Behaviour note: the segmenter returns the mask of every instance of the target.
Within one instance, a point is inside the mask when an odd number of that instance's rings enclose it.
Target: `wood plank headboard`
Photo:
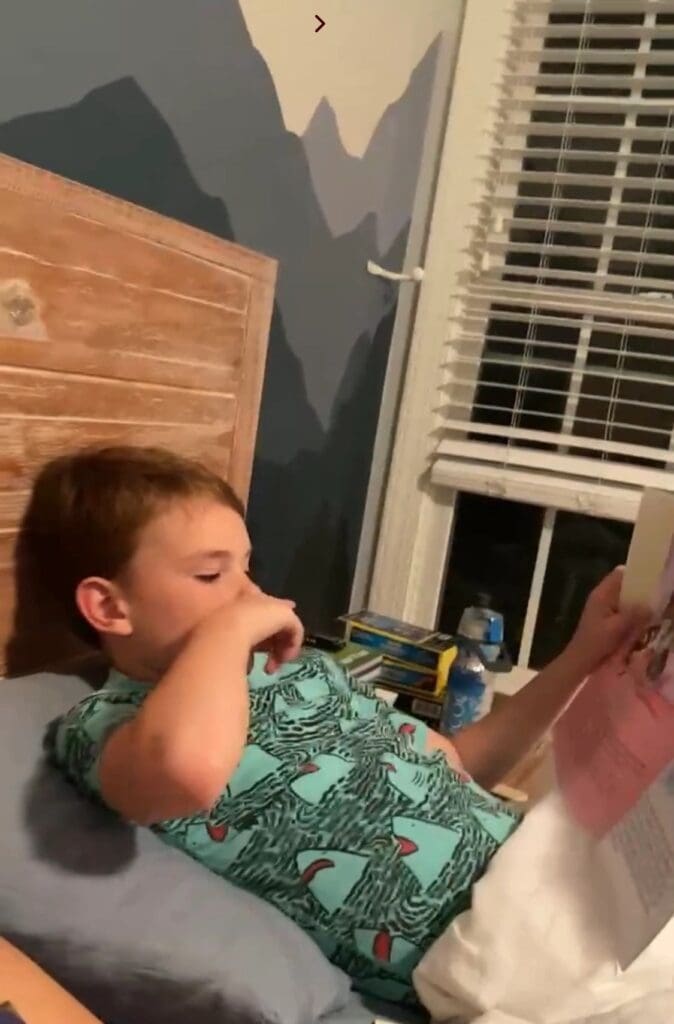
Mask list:
[[[245,501],[249,487],[276,272],[275,261],[197,230],[0,155],[0,673],[23,671],[59,660],[68,653],[43,619],[18,607],[14,545],[35,474],[46,461],[63,452],[98,443],[160,445],[201,460],[227,479]],[[8,657],[8,650],[32,654],[29,658]]]

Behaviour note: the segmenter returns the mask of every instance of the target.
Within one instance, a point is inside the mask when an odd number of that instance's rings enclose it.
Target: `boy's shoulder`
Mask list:
[[[78,715],[85,718],[93,716],[105,708],[126,707],[131,706],[140,707],[151,690],[148,686],[127,677],[115,669],[111,669],[107,679],[101,687],[84,696],[70,711],[68,715]]]
[[[43,747],[48,760],[58,768],[87,796],[100,799],[98,768],[101,753],[110,734],[119,726],[135,717],[147,694],[147,688],[123,677],[118,678],[112,674],[101,688],[86,695],[66,713],[50,723],[44,736]]]
[[[84,696],[64,714],[60,716],[50,723],[45,733],[44,744],[45,750],[54,756],[70,738],[77,734],[94,742],[99,741],[112,725],[118,724],[133,717],[144,701],[148,691],[147,687],[130,679],[113,669],[103,685]]]

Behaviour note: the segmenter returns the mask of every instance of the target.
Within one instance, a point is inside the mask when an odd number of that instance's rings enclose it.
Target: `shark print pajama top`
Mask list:
[[[270,677],[263,671],[264,657],[257,656],[249,677],[250,723],[247,743],[237,770],[209,813],[164,822],[152,828],[160,837],[223,877],[274,905],[305,930],[333,963],[346,971],[362,992],[397,1002],[414,1001],[411,973],[428,947],[456,915],[469,907],[472,888],[499,847],[517,827],[519,816],[449,766],[442,752],[425,753],[427,727],[378,699],[370,687],[353,681],[329,656],[311,650]],[[51,726],[46,739],[47,751],[70,780],[86,795],[100,800],[98,769],[100,751],[112,730],[138,713],[149,688],[112,670],[106,683]]]

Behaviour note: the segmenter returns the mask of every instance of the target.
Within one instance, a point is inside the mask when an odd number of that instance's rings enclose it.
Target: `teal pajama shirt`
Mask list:
[[[331,961],[351,975],[360,991],[399,1002],[414,1000],[411,972],[432,942],[470,902],[472,888],[493,855],[518,825],[519,816],[448,765],[442,752],[425,753],[427,727],[376,698],[371,688],[353,681],[329,656],[307,651],[272,677],[264,673],[259,655],[249,676],[250,724],[246,747],[236,772],[210,812],[160,823],[152,828],[162,839],[228,880],[268,901],[304,928]],[[112,670],[104,687],[85,698],[50,728],[46,742],[50,756],[82,793],[100,800],[98,768],[102,745],[115,727],[136,715],[149,689]]]

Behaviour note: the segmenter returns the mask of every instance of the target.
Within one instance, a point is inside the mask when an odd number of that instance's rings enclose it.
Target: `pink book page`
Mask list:
[[[591,677],[558,722],[554,735],[555,763],[559,785],[571,812],[578,822],[597,837],[601,837],[617,824],[637,802],[640,796],[674,759],[674,547],[661,577],[656,620],[633,648],[622,652]]]
[[[554,739],[555,761],[559,785],[573,815],[580,824],[600,838],[620,821],[674,758],[674,706],[659,692],[648,686],[621,660],[608,664],[591,678],[558,723]]]

